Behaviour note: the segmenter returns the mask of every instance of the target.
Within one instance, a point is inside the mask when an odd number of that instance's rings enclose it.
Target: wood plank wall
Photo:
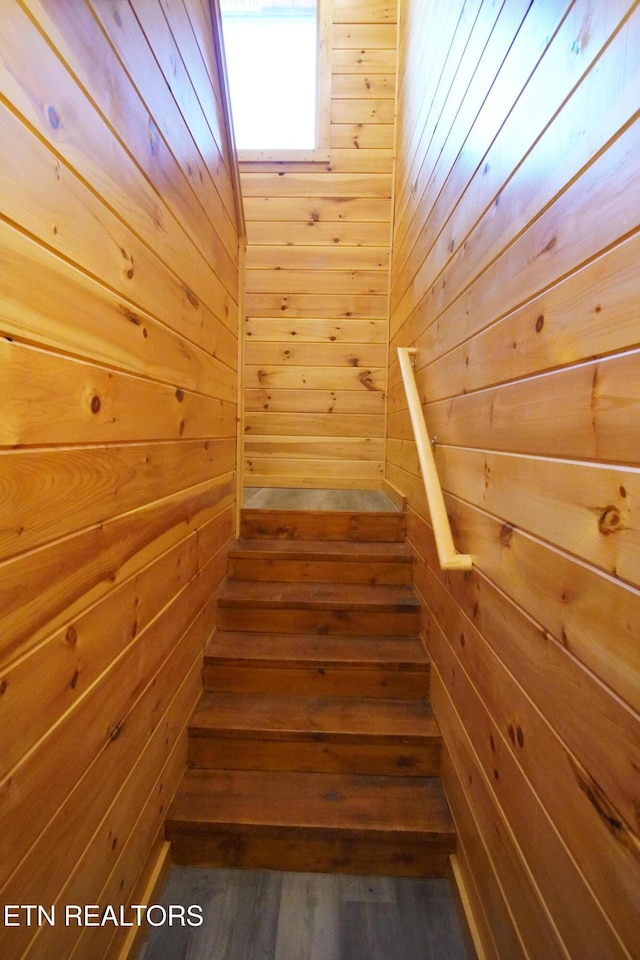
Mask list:
[[[0,36],[0,580],[2,630],[0,640],[0,897],[3,904],[55,905],[57,922],[0,928],[2,958],[110,958],[119,947],[122,928],[65,926],[64,904],[135,904],[162,833],[164,811],[186,763],[184,727],[201,686],[201,653],[214,624],[213,592],[225,572],[226,547],[234,532],[237,353],[238,229],[210,11],[206,0],[3,0]]]
[[[333,0],[331,138],[329,164],[242,164],[242,185],[247,221],[246,328],[244,378],[245,486],[380,487],[383,475],[387,356],[387,313],[396,58],[396,3]]]
[[[396,360],[390,370],[387,477],[409,496],[408,528],[413,543],[426,639],[434,660],[433,703],[449,747],[444,779],[460,834],[462,866],[489,958],[599,959],[640,957],[640,542],[636,504],[640,491],[640,119],[640,6],[630,0],[593,3],[588,0],[454,0],[446,4],[405,0],[400,25],[399,124],[391,303],[391,345],[418,347],[417,379],[459,550],[474,555],[473,573],[442,575],[437,563]]]

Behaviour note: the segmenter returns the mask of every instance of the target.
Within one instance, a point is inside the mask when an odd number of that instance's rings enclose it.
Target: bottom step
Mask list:
[[[259,771],[229,771],[189,770],[184,777],[166,821],[167,838],[172,841],[174,862],[178,864],[396,876],[444,876],[447,871],[449,854],[455,849],[455,831],[438,778],[412,778]]]

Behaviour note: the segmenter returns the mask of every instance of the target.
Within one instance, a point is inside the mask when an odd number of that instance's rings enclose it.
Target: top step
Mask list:
[[[241,512],[240,536],[244,539],[272,539],[401,542],[405,539],[405,515],[399,511],[379,512],[350,511],[280,510],[243,508]]]

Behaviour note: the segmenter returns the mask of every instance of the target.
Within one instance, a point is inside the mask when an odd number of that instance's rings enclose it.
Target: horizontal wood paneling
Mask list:
[[[301,342],[297,340],[284,348],[278,343],[268,341],[262,345],[252,338],[246,345],[245,359],[248,364],[261,364],[267,366],[273,364],[308,367],[317,366],[348,366],[358,370],[368,366],[384,365],[386,357],[386,343],[357,343],[349,342],[311,343]]]
[[[388,48],[370,48],[366,50],[347,48],[335,48],[332,53],[332,69],[338,75],[379,73],[388,75],[394,73],[396,64],[395,46]]]
[[[392,149],[394,142],[394,125],[390,123],[385,124],[339,123],[335,122],[331,124],[330,143],[332,149],[349,149],[353,148],[371,150]]]
[[[251,232],[252,256],[258,256],[257,247],[261,245],[280,245],[289,246],[296,250],[301,246],[323,246],[329,243],[336,246],[359,247],[375,247],[388,249],[389,224],[384,221],[342,221],[338,223],[310,219],[302,222],[286,221],[264,221],[254,220],[251,224]]]
[[[372,100],[368,99],[354,99],[350,100],[338,99],[332,102],[331,114],[332,122],[336,124],[392,124],[394,119],[394,102],[389,99]]]
[[[640,461],[640,354],[634,352],[614,356],[598,362],[587,363],[564,370],[429,404],[425,411],[432,434],[443,444],[534,454],[618,462],[637,466]],[[514,436],[512,425],[515,416],[519,419],[519,432]],[[398,413],[398,421],[407,419]]]
[[[290,294],[264,293],[248,294],[246,298],[246,310],[249,318],[291,317],[299,322],[307,319],[315,320],[319,317],[334,319],[342,319],[363,318],[384,320],[386,316],[387,297],[382,295],[340,294],[330,292],[323,294]]]
[[[363,23],[367,24],[371,22],[381,23],[386,22],[395,23],[397,11],[396,4],[393,0],[332,0],[334,24],[353,23]]]
[[[358,198],[390,198],[391,178],[380,175],[361,176],[357,174],[335,174],[330,170],[323,173],[291,173],[275,176],[267,173],[244,172],[242,180],[243,197],[283,198],[290,197],[303,198],[307,197]]]
[[[393,22],[383,22],[376,21],[375,17],[367,14],[366,20],[351,22],[347,19],[335,20],[333,29],[334,39],[333,43],[334,49],[358,49],[362,47],[374,49],[382,49],[391,50],[396,48],[397,32],[394,16]]]
[[[109,741],[54,817],[49,828],[43,832],[20,865],[12,879],[34,898],[43,897],[51,903],[58,894],[55,878],[48,866],[54,853],[68,873],[72,883],[78,884],[83,873],[75,869],[82,856],[89,854],[91,840],[110,832],[110,818],[128,814],[128,831],[135,825],[140,809],[127,803],[121,811],[119,801],[122,787],[126,794],[139,779],[139,771],[135,768],[128,777],[122,775],[127,753],[135,751],[142,758],[138,766],[143,772],[151,757],[157,776],[167,758],[165,737],[169,736],[171,744],[187,749],[182,734],[185,718],[190,712],[201,688],[198,673],[201,668],[201,644],[210,623],[211,605],[188,629],[183,641],[166,662],[166,668],[156,690],[147,691],[138,701],[128,717],[128,729],[123,725],[117,740]],[[105,860],[83,865],[88,872],[87,882],[96,892],[105,881],[105,867],[108,863],[107,875],[120,856],[122,847],[117,842],[105,856]],[[154,724],[155,703],[163,707],[162,723]],[[38,951],[46,946],[46,937],[40,936],[31,947]],[[32,932],[23,928],[14,932],[16,941]],[[56,929],[56,936],[69,936],[69,928]],[[175,678],[182,675],[185,679],[176,691]],[[147,797],[153,795],[147,779]],[[80,893],[80,903],[90,902]],[[175,789],[175,784],[167,784],[167,790]],[[172,668],[176,674],[165,676]],[[140,856],[134,866],[140,867]],[[67,940],[65,947],[73,946]]]
[[[8,665],[2,674],[9,690],[1,703],[2,722],[17,731],[2,755],[2,773],[8,771],[48,730],[61,714],[80,699],[110,665],[161,612],[168,592],[176,593],[184,588],[194,577],[202,561],[199,535],[191,534],[113,589],[110,593],[74,618],[71,627],[64,626],[50,634],[44,642],[32,648],[29,654]],[[203,535],[221,551],[230,537],[229,510],[217,516],[201,529]],[[26,712],[34,717],[28,726],[20,726],[20,717]],[[39,676],[39,684],[33,684],[33,675]]]
[[[288,294],[318,294],[329,293],[334,296],[345,294],[364,294],[385,297],[387,285],[387,275],[380,271],[370,271],[354,269],[332,270],[290,270],[282,276],[282,271],[276,268],[273,272],[265,270],[256,270],[248,272],[246,289],[248,295],[259,293],[280,293],[285,283]]]
[[[4,559],[99,522],[106,517],[116,516],[205,481],[217,469],[226,474],[234,462],[234,440],[223,440],[113,446],[92,448],[83,447],[6,451],[0,453],[0,488],[2,492],[0,559]]]
[[[110,203],[125,203],[124,197],[111,197],[104,205],[68,167],[52,156],[49,148],[4,105],[0,111],[0,121],[7,133],[0,142],[0,180],[3,196],[3,208],[6,218],[40,242],[123,296],[141,309],[151,313],[178,333],[207,350],[210,327],[218,325],[217,314],[233,319],[235,312],[232,297],[217,285],[211,289],[218,294],[210,298],[213,307],[202,300],[187,281],[182,281],[169,269],[162,268],[153,252],[139,240],[136,233],[111,212]],[[208,284],[208,267],[199,280]]]
[[[402,6],[396,194],[391,289],[391,344],[417,347],[416,376],[457,547],[475,560],[471,575],[443,574],[438,568],[424,492],[396,361],[391,353],[386,477],[409,498],[408,533],[416,553],[416,581],[423,601],[423,631],[434,662],[433,701],[448,747],[443,776],[460,835],[465,867],[472,874],[489,956],[635,958],[640,910],[640,820],[639,552],[633,506],[638,482],[638,238],[639,216],[637,87],[640,14],[635,3],[528,3],[424,5],[412,0]]]
[[[5,335],[106,364],[115,369],[121,369],[183,388],[204,389],[214,396],[217,382],[229,374],[225,367],[232,368],[237,347],[236,336],[224,325],[203,323],[201,347],[174,333],[167,323],[163,308],[159,318],[75,267],[15,228],[0,221],[0,266],[3,278],[2,327]],[[184,311],[177,305],[172,316],[174,329]],[[185,333],[196,321],[191,319],[181,329]],[[87,315],[93,319],[91,325],[85,322]],[[190,300],[183,295],[184,303],[191,304]]]
[[[227,148],[225,131],[220,135],[219,81],[214,65],[213,33],[207,5],[202,2],[188,6],[188,15],[204,64],[208,79],[215,89],[217,102],[206,118],[207,126],[202,124],[202,113],[193,103],[193,111],[182,111],[173,96],[167,96],[173,89],[173,70],[171,66],[171,52],[163,58],[161,75],[154,61],[156,50],[146,39],[135,7],[123,4],[123,9],[118,11],[119,19],[110,14],[101,2],[92,0],[92,9],[129,72],[135,76],[136,85],[153,116],[156,127],[170,134],[172,151],[210,218],[214,210],[218,212],[215,218],[221,235],[229,238],[225,244],[234,257],[237,252],[234,243],[235,225],[235,207],[231,175],[222,155]],[[192,46],[191,56],[187,58],[188,67],[197,92],[208,99],[207,80],[202,74]],[[180,5],[173,4],[171,25],[174,30],[179,17],[182,43],[189,43],[189,32],[184,27]],[[147,29],[153,31],[153,25],[148,16],[145,23]],[[176,71],[182,68],[176,58]],[[205,162],[210,154],[214,162]],[[205,138],[201,148],[200,138]]]
[[[512,822],[520,817],[537,826],[536,838],[547,837],[540,850],[556,847],[554,876],[561,880],[549,907],[551,914],[558,912],[558,923],[567,928],[567,937],[577,938],[587,931],[595,946],[582,945],[581,950],[585,956],[609,942],[608,955],[623,954],[603,919],[606,911],[630,938],[636,921],[627,908],[637,886],[640,863],[634,855],[633,837],[620,826],[619,843],[611,849],[611,832],[601,811],[591,802],[586,789],[585,754],[577,758],[514,683],[513,678],[492,648],[485,643],[477,627],[458,610],[441,583],[424,567],[424,586],[434,598],[433,611],[427,613],[426,628],[442,678],[463,719],[484,731],[475,742],[483,767]],[[619,717],[623,737],[631,743],[638,740],[628,713],[622,710]],[[489,717],[481,701],[486,701],[487,687],[491,685],[496,703],[495,722]],[[567,843],[580,871],[588,880],[593,892],[576,880],[575,867],[567,857]],[[458,642],[450,645],[433,620],[434,614]],[[536,758],[543,754],[554,777],[541,770]],[[570,911],[570,903],[560,906],[565,899],[577,905],[580,898],[585,905],[584,911]],[[524,848],[531,844],[526,833],[519,841]],[[529,847],[529,859],[535,860],[538,854]],[[578,737],[571,746],[580,749]],[[596,710],[596,697],[590,703]]]
[[[0,344],[0,363],[3,369],[3,378],[0,384],[0,400],[7,416],[0,425],[0,443],[4,446],[42,445],[48,443],[82,443],[103,442],[111,437],[121,442],[149,439],[164,440],[210,436],[212,429],[220,436],[235,437],[235,387],[234,383],[218,384],[215,392],[224,396],[219,399],[152,382],[145,378],[128,376],[96,365],[65,358],[4,339]],[[30,402],[27,420],[24,407],[23,384],[29,384]]]
[[[113,585],[179,541],[188,533],[202,526],[232,501],[235,489],[233,474],[227,474],[162,500],[148,504],[134,512],[115,517],[47,545],[35,552],[25,553],[3,564],[3,620],[5,628],[1,653],[5,663],[30,648],[95,600],[107,594]]]
[[[55,148],[61,159],[56,166],[48,147],[30,137],[20,119],[3,113],[5,151],[2,157],[3,187],[7,209],[5,214],[49,242],[53,233],[54,245],[73,242],[77,251],[83,240],[69,221],[77,212],[65,202],[65,188],[69,188],[69,201],[91,206],[104,224],[114,217],[110,210],[127,210],[127,229],[137,238],[146,236],[148,249],[139,264],[125,239],[114,251],[114,238],[105,230],[103,240],[119,258],[120,273],[131,282],[139,272],[150,283],[156,267],[146,263],[151,255],[159,258],[219,318],[226,316],[230,303],[228,290],[233,286],[233,264],[229,261],[225,287],[200,249],[173,218],[122,143],[68,73],[66,67],[17,5],[11,4],[3,14],[5,45],[2,50],[6,94],[32,128]],[[100,235],[85,213],[86,259]],[[85,196],[78,173],[97,195]],[[84,116],[82,129],[72,127],[74,117]],[[56,102],[49,102],[51,87],[56,90]],[[51,205],[51,196],[57,196],[60,207]],[[110,209],[105,215],[101,197]],[[60,224],[54,219],[59,208]],[[146,150],[152,153],[153,139]],[[132,238],[134,249],[140,245]]]
[[[250,231],[252,221],[284,221],[288,223],[336,223],[343,222],[383,223],[388,225],[390,221],[390,208],[387,198],[334,197],[331,193],[326,196],[302,197],[285,197],[270,194],[262,197],[246,197],[244,203],[248,224],[248,231]],[[248,237],[250,249],[252,239],[250,232]]]
[[[635,234],[502,318],[451,351],[443,354],[432,362],[427,370],[433,398],[455,395],[510,380],[516,376],[522,377],[569,365],[586,357],[596,357],[637,346],[640,342],[637,313],[633,298],[637,276],[636,264],[640,255],[640,235]],[[431,356],[431,346],[425,339],[426,356]],[[581,316],[578,330],[573,319],[576,315]]]
[[[268,457],[272,459],[279,458],[322,459],[329,460],[333,459],[366,460],[383,456],[383,444],[381,440],[367,437],[354,437],[347,434],[345,437],[305,437],[303,438],[265,435],[245,437],[245,449],[249,458]]]
[[[359,99],[394,99],[395,91],[395,74],[373,74],[363,77],[351,74],[340,74],[336,73],[333,78],[332,87],[332,96],[335,100],[346,99],[350,100]]]
[[[333,4],[332,91],[329,161],[325,164],[276,163],[243,165],[242,180],[248,234],[245,359],[245,468],[252,484],[276,486],[309,486],[315,484],[352,487],[378,485],[382,472],[387,353],[387,310],[395,93],[396,4],[342,0]],[[312,419],[283,415],[314,413]]]
[[[545,128],[552,116],[551,105],[543,95],[545,78],[537,72],[489,151],[485,163],[474,172],[462,201],[455,194],[444,203],[444,193],[437,199],[440,205],[431,212],[432,232],[438,240],[420,266],[414,260],[412,288],[426,290],[417,271],[438,275],[447,264],[446,300],[451,303],[468,285],[468,263],[472,256],[478,270],[488,267],[482,281],[494,284],[497,270],[505,270],[528,286],[500,296],[503,308],[515,293],[514,307],[541,289],[540,274],[548,281],[563,275],[630,231],[617,229],[623,212],[615,213],[621,195],[606,178],[620,165],[620,177],[629,177],[630,203],[634,203],[636,169],[628,159],[631,141],[637,136],[637,124],[625,132],[625,127],[635,108],[634,99],[622,94],[603,107],[599,72],[590,72],[561,113]],[[599,8],[598,30],[581,48],[582,55],[571,62],[571,73],[554,90],[560,107],[561,98],[591,65],[597,35],[604,41],[628,5],[621,3]],[[613,39],[601,57],[619,91],[634,85],[635,67],[632,62],[620,73],[620,58],[615,51],[624,49],[625,39],[633,44],[639,18],[636,13],[623,33]],[[579,33],[585,11],[578,6],[563,25],[549,51],[552,70]],[[611,241],[603,231],[610,221],[604,216],[598,228],[572,233],[569,226],[577,221],[589,225],[589,213],[595,219],[605,203],[617,227],[611,229]],[[569,132],[588,123],[595,99],[603,115],[599,124],[589,124],[591,143]],[[585,166],[580,177],[572,182],[583,166],[585,157],[595,155],[618,130],[621,134],[601,161]],[[535,102],[538,112],[543,134],[527,155],[533,120],[531,110]],[[521,151],[515,176],[501,144],[516,141]],[[402,305],[394,292],[399,318],[413,308],[413,296],[408,290],[401,294],[395,283],[396,294],[405,300]],[[521,235],[513,234],[514,211],[530,229]],[[550,23],[543,19],[537,26],[540,36],[547,36]],[[522,206],[525,189],[532,195],[526,209]],[[478,222],[484,209],[490,208],[492,213]],[[554,149],[561,150],[562,164],[558,163]],[[468,171],[459,171],[467,186]],[[478,296],[481,280],[472,294]],[[457,205],[454,213],[448,200]],[[561,266],[554,277],[553,268]],[[592,244],[601,241],[595,251]],[[502,180],[511,177],[507,186]]]
[[[245,369],[247,388],[267,387],[271,390],[284,389],[296,389],[323,390],[328,382],[332,384],[334,389],[344,390],[384,392],[385,368],[370,369],[366,368],[361,369],[349,364],[345,366],[312,367],[291,367],[279,365],[260,367],[247,365]]]
[[[380,414],[384,412],[385,395],[380,391],[368,391],[307,389],[303,388],[298,390],[294,388],[271,391],[267,388],[255,389],[248,388],[246,392],[246,411],[271,411],[275,413],[298,413],[315,412],[332,414],[336,413],[365,414],[369,413]]]
[[[355,351],[362,344],[386,344],[386,323],[382,320],[359,320],[349,319],[342,322],[322,319],[309,320],[302,326],[293,324],[286,319],[270,318],[249,318],[246,324],[247,350],[252,337],[264,342],[317,343],[335,343],[352,344]]]
[[[469,905],[473,911],[473,921],[481,948],[478,952],[483,959],[504,957],[525,958],[522,944],[517,935],[512,918],[506,908],[501,890],[496,880],[492,862],[481,836],[459,774],[452,762],[449,753],[445,751],[443,755],[441,776],[449,803],[455,809],[455,823],[458,836],[455,856],[464,872],[465,886],[476,896],[470,897]],[[486,913],[491,912],[492,921],[490,926]]]
[[[269,458],[246,458],[245,473],[248,486],[280,487],[283,483],[278,479],[285,476],[289,478],[289,485],[294,488],[300,487],[342,489],[367,489],[380,487],[383,476],[381,461],[372,462],[367,459],[341,459],[299,458],[293,450],[291,457]]]
[[[0,841],[0,899],[4,903],[67,904],[135,902],[167,808],[187,760],[184,728],[199,692],[202,650],[215,625],[214,593],[226,572],[226,555],[234,525],[236,455],[239,244],[233,173],[208,6],[196,1],[105,4],[91,0],[10,0],[3,6],[0,58],[3,103],[0,109],[0,405],[0,598],[3,626],[0,642],[0,818],[6,828]],[[111,924],[92,932],[61,923],[0,928],[2,958],[115,957],[122,940]],[[379,269],[367,257],[366,274]]]
[[[335,243],[335,238],[331,239],[332,246],[268,246],[262,245],[254,247],[249,251],[247,259],[247,268],[251,270],[321,270],[332,269],[339,270],[344,263],[344,248]],[[352,269],[386,271],[388,267],[389,251],[387,246],[359,246],[355,249],[348,252]]]
[[[277,436],[291,436],[300,428],[300,416],[298,412],[292,414],[263,411],[248,413],[245,418],[245,432],[254,436],[272,435]],[[384,437],[384,426],[376,414],[363,415],[350,413],[340,419],[340,432],[342,437]],[[305,430],[307,437],[325,435],[328,426],[337,419],[330,413],[312,414],[307,412],[304,419]]]

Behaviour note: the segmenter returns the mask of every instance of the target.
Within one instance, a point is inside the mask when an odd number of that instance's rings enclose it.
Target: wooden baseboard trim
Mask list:
[[[134,901],[139,904],[146,905],[157,902],[157,896],[161,891],[171,864],[171,842],[164,840],[154,846],[142,876],[146,878],[144,886]],[[147,931],[146,925],[141,925],[130,929],[114,960],[136,960],[146,939]]]
[[[406,507],[406,496],[401,493],[395,486],[385,479],[382,483],[382,490],[397,507],[402,511],[404,511]]]
[[[474,913],[471,899],[468,893],[462,872],[456,854],[450,854],[450,872],[458,904],[461,923],[469,953],[475,956],[476,960],[490,960],[484,948]]]

